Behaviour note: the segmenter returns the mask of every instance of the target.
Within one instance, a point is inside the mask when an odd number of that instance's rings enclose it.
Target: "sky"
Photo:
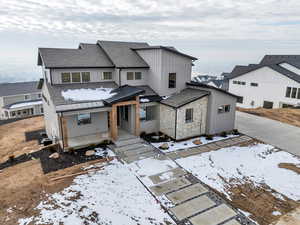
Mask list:
[[[179,50],[198,58],[193,69],[193,74],[202,74],[219,75],[223,72],[230,72],[235,65],[245,65],[258,62],[266,54],[300,54],[300,0],[190,0],[186,1],[162,0],[26,0],[0,0],[0,82],[7,82],[36,80],[41,77],[40,69],[37,65],[37,53],[38,47],[77,48],[80,42],[93,43],[99,40],[134,41],[147,42],[152,45],[163,45],[174,46]]]

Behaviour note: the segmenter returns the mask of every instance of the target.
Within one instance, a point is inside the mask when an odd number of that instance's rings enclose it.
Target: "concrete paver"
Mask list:
[[[184,203],[174,207],[169,210],[176,216],[178,220],[181,220],[211,207],[215,205],[215,203],[206,196],[201,196],[197,198],[196,198]]]
[[[205,193],[209,191],[203,186],[199,183],[196,183],[196,184],[189,186],[185,188],[171,193],[166,195],[168,199],[172,201],[175,204],[177,204],[185,201],[189,199],[193,198],[197,196]]]
[[[288,151],[299,156],[300,156],[300,149],[299,145],[300,129],[299,127],[294,126],[277,121],[266,118],[253,115],[246,113],[236,112],[236,126],[239,131],[243,133],[261,140],[272,145],[277,146],[280,148]]]
[[[189,219],[193,225],[218,225],[218,224],[227,220],[235,216],[236,214],[233,210],[224,204],[222,204],[205,212],[195,216]]]
[[[241,224],[234,219],[231,220],[223,224],[224,225],[239,225]]]
[[[149,187],[151,188],[149,189],[155,193],[155,195],[160,196],[169,192],[177,190],[183,187],[187,186],[191,184],[192,183],[185,178],[177,178],[179,179],[171,180],[170,181],[157,185]]]
[[[186,174],[187,172],[182,169],[178,167],[179,168],[172,169],[155,175],[149,176],[149,177],[154,184],[158,184],[159,183],[164,182],[171,179],[180,177]]]
[[[147,152],[131,156],[130,156],[123,158],[127,163],[130,163],[140,159],[150,157],[155,155],[155,152],[153,151],[149,151],[151,152]]]

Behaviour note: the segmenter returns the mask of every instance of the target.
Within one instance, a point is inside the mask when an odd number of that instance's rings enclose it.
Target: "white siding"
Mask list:
[[[295,104],[300,103],[300,99],[296,99],[290,98],[285,97],[287,87],[293,87],[300,88],[300,83],[297,82],[275,71],[268,67],[264,67],[253,71],[252,71],[243,75],[230,80],[229,83],[229,92],[244,97],[243,104],[238,103],[237,106],[248,108],[262,107],[264,101],[269,101],[274,103],[273,108],[279,108],[283,104]],[[246,85],[233,84],[234,80],[246,82]],[[250,85],[251,82],[258,83],[258,87],[254,87]],[[251,103],[255,103],[252,105]]]

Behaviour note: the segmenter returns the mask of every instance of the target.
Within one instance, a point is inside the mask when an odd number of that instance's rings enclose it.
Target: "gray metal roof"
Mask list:
[[[193,81],[188,82],[186,84],[190,87],[199,87],[207,89],[207,90],[212,89],[220,92],[224,94],[229,95],[235,98],[239,97],[238,96],[231,93],[221,88],[219,88],[212,86],[202,83]]]
[[[299,68],[300,68],[300,55],[265,55],[261,61],[260,64],[267,65],[279,64],[285,62],[290,63],[290,64],[295,66]]]
[[[38,81],[33,81],[31,82],[26,82],[8,83],[0,83],[0,97],[5,96],[16,95],[23,94],[27,94],[32,93],[41,92],[41,91],[37,89],[38,83]]]
[[[194,57],[183,53],[179,51],[175,48],[171,46],[145,46],[147,47],[143,47],[131,48],[134,50],[144,50],[159,49],[163,49],[174,53],[182,56],[187,57],[193,60],[197,60],[198,59]]]
[[[166,99],[162,100],[161,103],[172,107],[177,108],[187,104],[201,98],[210,94],[210,92],[191,88],[186,88],[180,92],[171,96]]]
[[[117,103],[117,102],[129,100],[131,98],[135,96],[137,96],[145,92],[144,90],[134,86],[125,85],[123,86],[119,86],[121,87],[117,88],[110,93],[116,93],[115,95],[110,98],[104,100],[104,102],[108,103],[109,104]]]
[[[100,67],[114,67],[113,63],[110,60],[102,49],[96,44],[80,44],[79,48],[77,49],[50,48],[39,48],[38,65],[42,65],[42,60],[44,63],[46,68],[62,68],[83,67],[87,68]]]
[[[62,91],[72,90],[77,89],[87,89],[106,88],[116,88],[118,87],[116,83],[114,82],[100,82],[92,83],[64,84],[50,85],[50,84],[46,82],[43,84],[47,85],[48,91],[55,106],[59,105],[70,104],[79,103],[80,101],[65,100],[63,96],[62,95]],[[81,101],[84,102],[90,102],[88,101]]]
[[[137,87],[143,90],[144,90],[144,93],[140,96],[158,96],[158,95],[153,89],[146,85],[141,85],[143,86],[135,86]]]
[[[149,68],[149,65],[133,50],[131,49],[136,48],[140,48],[150,46],[146,43],[134,42],[128,42],[108,41],[99,41],[97,42],[105,52],[110,59],[117,68]]]

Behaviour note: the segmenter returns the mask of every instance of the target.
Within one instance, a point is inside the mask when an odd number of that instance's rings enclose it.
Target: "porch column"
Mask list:
[[[110,113],[110,129],[111,137],[113,140],[117,140],[118,133],[117,122],[117,107],[116,105],[112,105],[112,109]]]
[[[67,119],[65,117],[61,116],[61,120],[62,132],[63,148],[69,147],[68,146],[68,132],[67,123]]]
[[[140,135],[140,105],[139,96],[136,96],[135,112],[135,135],[138,136]]]

